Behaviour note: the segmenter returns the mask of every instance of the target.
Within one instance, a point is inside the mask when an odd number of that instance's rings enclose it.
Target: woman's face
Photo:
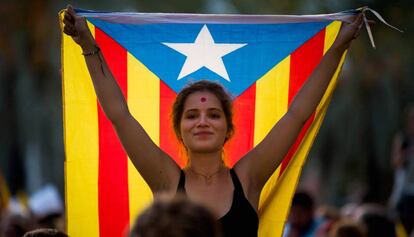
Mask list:
[[[184,144],[189,151],[193,152],[204,153],[221,151],[224,143],[227,132],[227,125],[226,118],[219,100],[215,95],[207,91],[200,91],[189,95],[184,104],[184,108],[180,124],[181,136]]]

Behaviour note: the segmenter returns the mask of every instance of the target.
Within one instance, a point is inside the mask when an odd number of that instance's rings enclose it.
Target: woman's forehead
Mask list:
[[[221,108],[222,107],[220,102],[216,95],[210,92],[206,91],[199,91],[193,93],[188,96],[185,102],[184,106],[185,110],[189,108],[187,107],[192,107],[205,106]]]

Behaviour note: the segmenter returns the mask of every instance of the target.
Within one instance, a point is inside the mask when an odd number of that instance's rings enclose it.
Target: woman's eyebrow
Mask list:
[[[194,109],[189,109],[184,111],[184,113],[191,112],[195,112],[199,111],[199,109],[193,108]]]
[[[211,107],[206,109],[209,111],[216,111],[223,112],[223,110],[217,107]],[[184,113],[191,112],[197,112],[201,109],[195,108],[191,108],[186,110],[185,109]]]
[[[215,107],[208,108],[209,111],[216,111],[223,112],[223,110],[219,108]]]

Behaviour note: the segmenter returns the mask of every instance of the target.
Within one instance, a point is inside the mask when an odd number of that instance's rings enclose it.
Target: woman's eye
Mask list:
[[[218,119],[222,116],[219,114],[214,113],[209,116],[214,119]]]
[[[196,118],[196,115],[194,114],[188,114],[184,117],[187,119],[192,119]]]

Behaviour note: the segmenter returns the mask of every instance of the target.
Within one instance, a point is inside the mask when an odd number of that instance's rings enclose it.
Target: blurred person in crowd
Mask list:
[[[20,237],[27,231],[31,230],[35,226],[34,222],[29,213],[26,206],[20,198],[13,197],[8,199],[7,208],[4,209],[0,224],[0,237]]]
[[[340,208],[340,214],[341,218],[344,218],[355,219],[357,214],[358,208],[360,204],[359,204],[355,202],[349,202],[351,203],[347,203]]]
[[[65,228],[65,222],[64,217],[62,213],[53,213],[49,214],[40,218],[35,219],[36,223],[36,226],[40,228],[55,228],[60,231],[63,231]]]
[[[376,213],[367,213],[362,216],[361,222],[366,226],[367,230],[367,237],[395,237],[396,235],[395,226],[393,222],[385,215]]]
[[[337,222],[340,220],[340,214],[338,210],[334,207],[332,206],[325,205],[318,207],[316,211],[316,218],[321,220],[321,224],[320,225],[317,229],[315,235],[315,237],[328,237],[330,232],[332,228],[335,224]]]
[[[33,229],[34,225],[32,221],[29,217],[25,216],[15,213],[7,213],[2,220],[2,223],[0,223],[0,237],[21,237],[28,231],[32,229]]]
[[[2,172],[0,170],[0,213],[6,209],[8,205],[9,199],[9,194],[10,196],[9,190],[7,186],[6,181],[4,180]]]
[[[362,223],[365,227],[367,232],[367,237],[396,237],[396,227],[394,222],[387,215],[387,211],[385,206],[378,204],[372,203],[368,203],[360,206],[356,212],[355,218],[358,222]]]
[[[399,202],[397,208],[397,220],[402,226],[405,232],[408,236],[410,233],[414,233],[414,196],[406,196],[404,195]]]
[[[30,196],[29,201],[29,207],[32,215],[36,222],[36,226],[39,228],[44,228],[55,229],[59,230],[63,232],[65,230],[64,215],[64,208],[63,203],[55,186],[48,184],[35,192]]]
[[[38,229],[30,231],[24,234],[23,237],[68,237],[68,235],[56,229],[52,229],[42,228],[43,229]]]
[[[5,213],[5,212],[8,207],[9,200],[10,196],[9,190],[3,175],[1,171],[0,172],[0,223],[2,222],[2,218]]]
[[[315,210],[313,198],[306,192],[296,192],[292,200],[292,203],[287,223],[284,230],[283,237],[311,237],[315,235],[316,231],[320,225],[322,221],[317,220],[314,215],[314,210]]]
[[[392,164],[395,170],[394,181],[394,185],[390,200],[391,207],[395,209],[400,220],[408,234],[413,231],[414,223],[414,103],[410,103],[406,108],[404,112],[404,129],[395,136],[392,152]]]
[[[132,229],[130,236],[134,237],[222,237],[220,229],[212,213],[203,206],[190,201],[184,196],[179,195],[172,199],[167,197],[167,196],[156,199],[153,204],[137,217],[135,224]]]
[[[366,230],[364,225],[353,220],[347,219],[343,219],[345,220],[341,220],[334,224],[332,228],[329,233],[329,237],[366,237]]]

